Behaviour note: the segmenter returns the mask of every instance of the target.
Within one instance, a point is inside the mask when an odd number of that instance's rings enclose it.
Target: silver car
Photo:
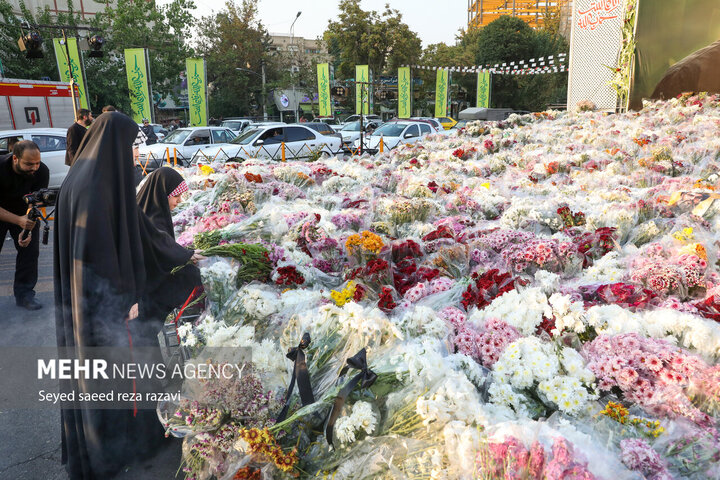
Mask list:
[[[238,161],[253,158],[263,158],[275,160],[283,160],[283,149],[285,159],[310,159],[316,157],[328,157],[341,152],[341,139],[334,135],[324,135],[312,129],[300,124],[289,125],[267,126],[259,128],[249,128],[229,143],[200,149],[193,158],[193,163],[199,162],[204,163],[217,160],[232,161]]]
[[[41,153],[41,160],[48,168],[50,172],[49,188],[59,188],[63,181],[70,167],[65,165],[66,143],[67,130],[62,128],[35,128],[37,129],[11,130],[0,131],[0,153],[6,153],[8,150],[8,142],[11,137],[22,137],[23,140],[33,140],[38,146]]]

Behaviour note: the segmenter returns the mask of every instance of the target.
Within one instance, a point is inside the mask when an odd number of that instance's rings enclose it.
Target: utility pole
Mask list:
[[[262,98],[263,118],[264,122],[268,120],[266,102],[267,104],[266,91],[266,83],[265,66],[264,59],[261,63],[262,87]]]
[[[293,65],[291,67],[291,74],[293,79],[293,83],[292,87],[293,91],[293,100],[295,103],[294,113],[295,117],[295,122],[298,123],[298,110],[299,102],[297,102],[297,99],[295,87],[295,74],[294,70],[295,66],[293,61]],[[299,10],[296,16],[291,25],[291,43],[293,54],[293,59],[294,61],[297,57],[295,50],[294,37],[294,25],[297,20],[302,12]]]

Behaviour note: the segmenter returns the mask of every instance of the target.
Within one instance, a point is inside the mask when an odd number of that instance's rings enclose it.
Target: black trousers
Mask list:
[[[34,289],[37,283],[38,277],[38,263],[40,239],[40,226],[38,221],[32,232],[32,238],[29,245],[21,248],[17,241],[22,230],[19,226],[5,222],[0,222],[0,252],[5,241],[6,233],[9,231],[17,251],[14,284],[14,294],[17,301],[22,301],[28,298],[33,298],[35,294]]]

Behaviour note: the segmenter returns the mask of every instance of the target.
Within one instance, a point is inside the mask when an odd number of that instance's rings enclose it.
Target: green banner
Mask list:
[[[207,94],[206,71],[206,66],[204,58],[186,58],[186,68],[188,91],[189,115],[189,120],[190,126],[208,126],[208,111]]]
[[[135,49],[125,49],[124,53],[125,55],[126,70],[133,118],[137,123],[141,123],[144,117],[153,122],[153,112],[151,101],[149,70],[147,62],[147,51],[144,49],[137,48]]]
[[[402,67],[398,69],[398,118],[410,118],[412,115],[412,110],[411,106],[412,100],[412,80],[409,67]]]
[[[332,117],[332,104],[330,94],[330,84],[329,63],[317,64],[318,88],[319,117]]]
[[[356,65],[356,76],[355,74],[356,84],[356,114],[370,114],[370,95],[371,91],[369,87],[370,78],[369,65]],[[362,99],[362,113],[361,110],[361,97]]]
[[[490,108],[491,84],[491,75],[489,71],[483,72],[481,71],[477,73],[477,88],[476,107],[481,108]]]
[[[69,51],[70,63],[74,80],[79,90],[79,102],[80,108],[89,109],[89,104],[85,82],[80,59],[76,38],[72,37],[67,39],[67,50],[62,38],[53,38],[53,45],[58,67],[61,82],[70,83],[70,73],[68,65],[68,49]]]
[[[435,113],[435,117],[443,117],[447,116],[448,93],[449,79],[449,69],[438,69],[436,79]]]

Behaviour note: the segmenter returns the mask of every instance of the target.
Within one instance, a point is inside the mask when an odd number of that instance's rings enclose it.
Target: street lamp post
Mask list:
[[[295,103],[295,120],[296,124],[299,121],[298,116],[298,103],[296,95],[294,77],[294,65],[292,65],[291,70],[291,74],[293,79],[293,83],[292,87],[293,91],[293,100]],[[291,30],[291,44],[293,47],[293,58],[295,59],[296,57],[294,49],[295,46],[294,41],[294,25],[297,20],[302,12],[299,10],[296,16],[291,25],[290,32]]]

